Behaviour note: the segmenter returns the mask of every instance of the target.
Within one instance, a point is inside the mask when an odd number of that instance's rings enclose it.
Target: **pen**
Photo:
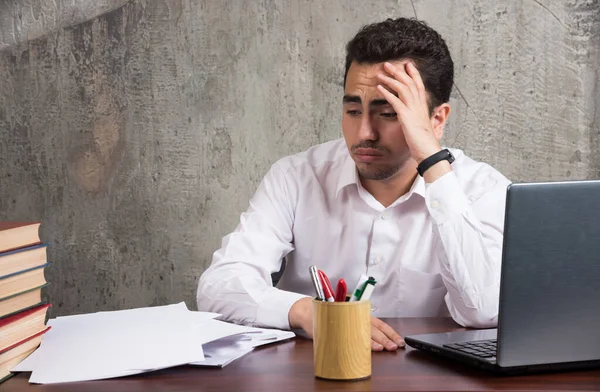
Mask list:
[[[334,296],[333,289],[329,280],[325,273],[322,270],[318,270],[318,274],[320,278],[322,287],[324,292],[324,298],[329,302],[335,302]]]
[[[346,299],[347,290],[347,286],[345,281],[342,277],[340,280],[339,278],[336,288],[335,302],[344,302]]]
[[[322,286],[318,275],[318,271],[317,267],[313,265],[309,267],[309,270],[314,287],[317,295],[317,299],[322,300],[326,299],[325,298]]]
[[[374,287],[376,282],[373,280],[368,280],[363,291],[361,296],[359,300],[361,301],[365,300],[370,300],[372,294],[374,290]]]
[[[352,296],[351,295],[350,302],[358,301],[357,300],[359,299],[365,284],[368,279],[368,275],[362,274],[361,275]]]
[[[368,281],[363,284],[361,288],[356,291],[355,290],[354,297],[356,297],[356,301],[360,301],[363,293],[365,289],[370,282],[370,278]]]
[[[363,295],[368,286],[374,286],[376,282],[374,278],[373,277],[369,277],[368,280],[367,280],[357,296],[357,301],[363,300]]]

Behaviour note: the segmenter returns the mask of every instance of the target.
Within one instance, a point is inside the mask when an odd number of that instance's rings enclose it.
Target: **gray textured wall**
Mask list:
[[[224,234],[233,229],[262,176],[277,158],[340,136],[343,47],[361,25],[388,17],[418,15],[444,35],[456,63],[456,83],[451,102],[453,110],[444,141],[494,165],[512,180],[600,178],[600,5],[597,0],[343,1],[294,0],[234,1],[1,0],[0,11],[0,219],[42,219],[42,238],[51,243],[48,296],[54,305],[53,315],[186,301],[193,308],[196,283]]]

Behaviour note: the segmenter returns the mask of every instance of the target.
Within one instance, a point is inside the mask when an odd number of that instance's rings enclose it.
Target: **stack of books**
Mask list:
[[[48,266],[46,250],[47,245],[40,242],[39,233],[40,222],[0,222],[0,384],[12,376],[10,370],[18,364],[35,350],[39,346],[43,334],[50,328],[45,326],[47,309],[51,306],[42,300],[42,290],[47,284],[44,274],[45,267]]]

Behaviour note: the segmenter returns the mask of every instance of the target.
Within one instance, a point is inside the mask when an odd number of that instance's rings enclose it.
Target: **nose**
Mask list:
[[[376,141],[378,138],[378,134],[374,122],[369,114],[362,115],[359,132],[359,139],[365,141],[363,140],[367,140]]]

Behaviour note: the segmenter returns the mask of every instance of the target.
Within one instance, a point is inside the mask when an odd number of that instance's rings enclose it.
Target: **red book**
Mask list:
[[[0,351],[0,384],[12,375],[10,371],[23,360],[32,353],[38,347],[41,342],[43,334],[48,331],[51,327],[48,327],[43,330],[33,335],[21,340],[14,344]]]
[[[0,353],[21,341],[38,333],[46,329],[45,323],[47,310],[51,305],[49,304],[45,304],[23,311],[8,317],[0,319]]]
[[[39,232],[39,227],[42,222],[14,222],[0,221],[0,252],[3,252],[29,246],[40,243]]]
[[[48,325],[45,329],[23,339],[17,342],[12,345],[0,350],[0,356],[10,350],[11,350],[16,347],[35,338],[40,337],[49,330],[52,328]]]

